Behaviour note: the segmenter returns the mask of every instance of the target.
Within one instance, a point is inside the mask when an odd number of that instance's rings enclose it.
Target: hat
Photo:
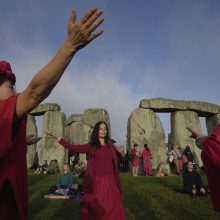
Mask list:
[[[14,85],[16,81],[16,77],[14,73],[13,73],[10,65],[7,61],[3,60],[4,61],[0,61],[0,74],[4,74],[13,84]]]

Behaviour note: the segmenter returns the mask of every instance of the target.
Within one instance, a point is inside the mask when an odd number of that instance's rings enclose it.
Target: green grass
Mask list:
[[[143,176],[133,177],[128,173],[121,173],[121,177],[125,202],[125,208],[128,220],[204,220],[220,220],[220,215],[212,210],[210,197],[204,197],[192,198],[189,196],[184,194],[176,193],[174,189],[182,189],[182,181],[180,176],[158,177],[147,177]],[[28,174],[29,178],[29,219],[32,220],[55,220],[70,219],[72,220],[79,219],[80,211],[79,202],[72,200],[52,200],[44,199],[44,196],[47,192],[50,186],[55,185],[57,180],[57,175],[36,175],[31,170]],[[77,178],[75,181],[79,181]]]

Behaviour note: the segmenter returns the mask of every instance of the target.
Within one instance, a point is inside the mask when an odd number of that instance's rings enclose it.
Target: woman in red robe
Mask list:
[[[80,220],[125,220],[126,218],[125,212],[123,207],[123,203],[121,187],[119,176],[119,160],[125,156],[124,150],[122,146],[114,146],[109,136],[109,130],[107,124],[104,122],[98,122],[94,127],[91,135],[91,139],[89,143],[80,145],[71,144],[56,135],[46,132],[46,134],[54,138],[62,145],[66,148],[75,152],[80,153],[86,153],[88,161],[87,166],[86,173],[84,177],[84,190],[85,194],[82,201],[81,206],[81,213]]]
[[[144,144],[144,148],[142,152],[143,166],[143,170],[146,175],[147,176],[151,176],[153,175],[152,162],[152,156],[151,151],[148,146],[148,144]]]
[[[196,143],[198,147],[202,150],[201,157],[204,164],[206,174],[210,191],[211,199],[212,199],[213,209],[218,212],[220,212],[220,186],[219,188],[220,182],[220,123],[215,130],[214,130],[210,136],[204,136],[203,134],[199,133],[188,127],[187,128],[192,134],[196,139]]]
[[[37,73],[31,81],[29,85],[24,91],[19,94],[16,94],[14,87],[16,79],[9,63],[5,61],[0,61],[0,220],[26,220],[28,215],[27,213],[28,207],[27,181],[26,158],[26,126],[27,114],[41,103],[48,96],[63,74],[66,68],[77,51],[85,46],[103,32],[102,30],[94,33],[95,29],[103,22],[103,18],[98,18],[102,13],[99,9],[93,8],[78,22],[76,22],[76,13],[73,9],[68,25],[68,33],[67,38],[62,46],[50,63]]]

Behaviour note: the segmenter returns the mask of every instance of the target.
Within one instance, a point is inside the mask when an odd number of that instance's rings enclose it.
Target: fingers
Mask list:
[[[103,23],[104,19],[105,18],[100,18],[92,24],[88,29],[88,34],[91,34],[96,28],[97,30],[97,27],[101,25]]]
[[[103,12],[101,10],[97,10],[88,20],[85,24],[87,26],[85,27],[90,27],[92,24],[93,26],[93,24]],[[101,21],[100,25],[102,23]]]
[[[72,11],[71,18],[70,18],[73,23],[74,25],[76,21],[76,10],[74,8]]]
[[[99,36],[105,31],[102,30],[100,30],[95,33],[90,35],[88,38],[87,42],[89,43],[90,42]]]
[[[36,136],[33,134],[29,134],[25,137],[30,138],[32,138]]]
[[[85,24],[89,19],[89,18],[93,16],[97,10],[97,8],[93,7],[95,8],[90,9],[80,21],[80,23],[81,23]]]

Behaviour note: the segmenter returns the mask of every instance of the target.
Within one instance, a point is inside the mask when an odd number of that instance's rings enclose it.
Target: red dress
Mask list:
[[[202,158],[205,168],[207,178],[211,196],[213,207],[215,211],[220,212],[220,124],[219,124],[213,133],[208,137],[203,140],[203,143]]]
[[[136,148],[133,147],[131,151],[131,155],[132,153],[134,160],[133,158],[132,165],[133,167],[137,167],[138,165],[138,160],[139,158],[138,157]]]
[[[58,142],[65,147],[75,152],[82,153],[87,153],[88,157],[87,170],[84,179],[84,188],[85,194],[82,201],[81,206],[81,213],[80,220],[126,220],[125,212],[123,207],[121,187],[120,184],[118,166],[119,155],[115,149],[112,145],[105,145],[98,148],[91,146],[91,144],[78,145],[74,145],[69,143],[62,139]]]
[[[0,202],[0,220],[14,220],[19,219],[26,220],[27,218],[28,194],[26,162],[26,154],[27,150],[26,145],[26,118],[20,121],[16,129],[12,128],[17,97],[16,95],[5,100],[0,101],[0,118],[1,116],[0,125],[0,189],[1,193]]]
[[[150,176],[153,175],[152,163],[151,158],[152,160],[152,155],[150,149],[148,149],[144,148],[142,152],[143,164],[143,170],[146,174],[146,175]]]

